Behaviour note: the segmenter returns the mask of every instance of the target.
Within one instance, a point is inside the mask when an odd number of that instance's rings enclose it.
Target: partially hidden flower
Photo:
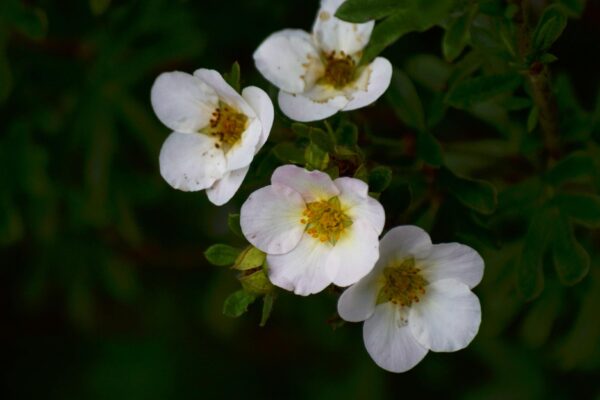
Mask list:
[[[193,75],[179,71],[164,73],[157,78],[151,90],[151,101],[155,112],[161,122],[173,131],[163,144],[159,158],[161,175],[173,188],[185,191],[206,190],[209,200],[216,205],[222,205],[229,201],[239,188],[247,173],[254,156],[267,140],[274,119],[274,110],[271,100],[262,89],[251,86],[244,88],[240,96],[215,70],[199,69]]]
[[[428,234],[417,226],[400,226],[389,231],[380,241],[380,258],[372,272],[343,293],[338,302],[338,312],[344,320],[354,322],[365,321],[363,327],[363,337],[366,349],[375,362],[382,368],[392,372],[403,372],[412,368],[422,360],[429,350],[437,352],[452,352],[466,347],[477,334],[481,320],[480,302],[471,289],[481,281],[485,264],[479,254],[470,247],[456,243],[446,243],[433,245]]]
[[[324,119],[340,111],[350,111],[369,105],[378,99],[389,86],[393,68],[387,59],[381,57],[375,58],[369,65],[359,66],[365,46],[368,44],[374,25],[374,21],[358,24],[345,22],[335,17],[335,12],[345,0],[322,0],[313,28],[312,35],[302,30],[294,29],[287,29],[271,34],[258,48],[254,54],[255,65],[265,78],[280,89],[278,99],[281,110],[291,119],[304,122]]]
[[[271,184],[252,193],[242,207],[240,221],[243,234],[251,244],[267,254],[267,261],[269,278],[275,285],[300,295],[307,295],[321,291],[331,283],[344,287],[355,283],[371,270],[379,256],[379,245],[378,238],[384,226],[385,214],[380,203],[368,195],[368,185],[357,179],[344,177],[333,180],[325,173],[318,171],[311,172],[293,165],[286,165],[275,169],[271,179]]]

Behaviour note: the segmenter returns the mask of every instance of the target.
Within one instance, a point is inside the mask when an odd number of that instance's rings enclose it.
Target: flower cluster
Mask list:
[[[470,291],[483,276],[483,260],[474,249],[455,243],[433,245],[427,233],[414,225],[392,228],[379,242],[385,223],[385,212],[380,202],[370,196],[368,184],[354,177],[332,177],[323,171],[306,169],[293,165],[283,165],[273,172],[270,185],[257,190],[247,198],[240,211],[240,228],[252,247],[236,261],[237,269],[250,271],[269,287],[276,286],[303,296],[320,292],[332,284],[348,288],[339,298],[338,313],[345,321],[363,322],[364,342],[368,352],[378,365],[389,371],[402,372],[414,367],[429,351],[455,351],[466,347],[477,333],[481,318],[479,299]],[[257,87],[247,87],[239,94],[215,70],[199,69],[192,75],[181,72],[164,73],[157,78],[151,93],[152,104],[159,119],[173,131],[163,144],[159,157],[161,175],[172,187],[185,191],[206,190],[209,200],[218,206],[228,202],[241,186],[255,155],[267,141],[274,119],[273,104],[265,92]],[[374,21],[358,24],[341,21],[334,16],[343,0],[323,0],[311,33],[289,29],[271,34],[254,53],[256,67],[266,79],[279,88],[278,104],[290,119],[304,122],[325,119],[340,111],[349,111],[371,104],[381,96],[390,84],[392,66],[385,58],[378,58],[363,66],[361,58],[374,26]],[[252,262],[248,261],[247,254],[253,254]]]

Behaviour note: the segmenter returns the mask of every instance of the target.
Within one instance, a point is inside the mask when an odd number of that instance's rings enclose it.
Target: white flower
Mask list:
[[[288,29],[277,32],[268,37],[254,53],[255,65],[264,77],[280,89],[278,99],[281,110],[290,118],[299,121],[312,121],[324,119],[340,111],[349,111],[369,105],[378,99],[389,86],[393,68],[387,59],[379,57],[372,61],[369,65],[358,67],[364,47],[368,44],[375,21],[358,24],[349,23],[335,18],[335,12],[345,0],[322,0],[320,9],[313,27],[312,35],[302,30]]]
[[[216,205],[221,205],[230,200],[239,188],[248,171],[251,162],[254,156],[267,140],[273,122],[274,114],[272,102],[264,90],[251,86],[245,88],[240,96],[215,70],[199,69],[192,75],[182,72],[170,72],[161,74],[156,80],[151,90],[151,102],[156,114],[163,124],[174,131],[163,144],[159,158],[161,175],[173,188],[185,191],[197,191],[206,189],[209,200]]]
[[[252,193],[241,208],[241,228],[248,241],[266,253],[270,279],[275,285],[300,295],[307,295],[319,292],[332,283],[341,286],[348,286],[358,281],[372,269],[379,256],[379,245],[378,238],[384,226],[385,215],[381,204],[369,196],[367,184],[357,179],[345,177],[333,180],[325,173],[318,171],[311,172],[293,165],[286,165],[276,169],[271,178],[271,184]]]
[[[363,328],[364,343],[369,354],[380,367],[392,372],[403,372],[409,370],[421,361],[429,350],[440,352],[452,352],[466,347],[476,335],[481,321],[480,300],[469,290],[479,283],[483,275],[484,263],[479,254],[469,247],[458,243],[432,244],[428,234],[417,226],[400,226],[389,231],[380,242],[380,258],[371,273],[343,293],[338,302],[338,312],[343,319],[353,322],[365,321]]]

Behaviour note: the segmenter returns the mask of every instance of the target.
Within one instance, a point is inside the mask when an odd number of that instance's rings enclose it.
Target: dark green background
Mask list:
[[[254,83],[276,94],[252,67],[252,52],[267,35],[279,29],[294,27],[310,29],[318,1],[235,0],[229,1],[113,1],[104,9],[101,1],[5,1],[0,16],[0,237],[1,253],[0,313],[4,360],[3,387],[9,398],[80,399],[261,398],[461,398],[526,399],[549,398],[599,398],[600,360],[600,258],[598,230],[580,233],[592,259],[589,275],[573,287],[562,287],[548,265],[544,293],[532,303],[522,300],[516,290],[514,266],[506,260],[525,229],[515,222],[493,231],[499,247],[487,250],[468,229],[462,236],[455,216],[465,211],[454,199],[440,198],[442,208],[430,226],[435,241],[465,241],[483,253],[487,269],[482,283],[475,291],[482,300],[483,320],[479,335],[467,350],[449,354],[432,354],[406,374],[390,374],[376,367],[363,348],[360,324],[348,324],[334,331],[328,322],[335,314],[336,294],[330,291],[306,299],[281,293],[266,327],[260,328],[257,306],[238,320],[221,315],[222,301],[239,286],[232,271],[207,264],[202,251],[215,242],[244,245],[227,230],[227,213],[236,212],[248,193],[265,184],[271,170],[259,170],[269,157],[269,145],[256,161],[246,185],[227,206],[216,208],[200,193],[184,193],[171,189],[160,177],[157,160],[161,144],[169,132],[153,115],[148,95],[156,75],[174,69],[190,72],[201,67],[227,71],[235,60],[241,64],[243,86]],[[552,51],[560,60],[552,65],[554,75],[572,83],[571,99],[583,110],[593,110],[599,86],[600,4],[590,1],[580,20],[572,20]],[[389,103],[383,97],[376,106],[353,113],[358,126],[366,122],[382,141],[364,143],[371,159],[393,165],[395,181],[381,199],[388,212],[387,230],[397,224],[417,222],[401,213],[410,201],[395,159],[409,155],[415,135],[395,117]],[[450,111],[436,134],[457,167],[463,159],[460,144],[500,138],[492,127],[461,111]],[[494,167],[480,169],[475,176],[496,182],[501,195],[506,185],[537,173],[507,146],[481,147],[478,160],[497,150]],[[416,53],[440,54],[441,28],[407,35],[383,54],[400,68]],[[290,133],[281,117],[272,134],[274,142]],[[527,115],[519,112],[511,116],[521,122]],[[516,202],[516,208],[533,206]]]

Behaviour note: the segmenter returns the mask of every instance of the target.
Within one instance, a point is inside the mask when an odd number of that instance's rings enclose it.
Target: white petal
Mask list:
[[[348,227],[334,246],[331,251],[339,259],[340,267],[336,275],[332,278],[334,284],[341,287],[345,287],[357,282],[368,274],[373,268],[379,257],[379,245],[378,234],[367,220],[362,219],[354,220],[352,225]]]
[[[230,170],[240,169],[249,165],[253,159],[256,151],[256,147],[262,135],[262,126],[258,118],[253,118],[246,129],[242,134],[241,137],[226,153],[227,165],[227,169]]]
[[[343,292],[339,299],[337,307],[340,317],[345,320],[351,322],[359,322],[368,319],[374,312],[378,293],[380,289],[379,281],[374,274],[369,274],[355,284],[351,286]],[[343,263],[339,268],[344,268]]]
[[[378,56],[371,64],[364,69],[361,75],[354,84],[355,88],[352,93],[350,102],[344,107],[343,111],[349,111],[364,107],[376,101],[386,91],[390,84],[392,75],[392,64],[386,59]]]
[[[335,114],[346,106],[349,100],[345,95],[341,95],[337,92],[332,91],[331,97],[329,97],[325,100],[315,100],[310,97],[320,97],[325,87],[320,85],[315,85],[309,92],[301,94],[292,94],[284,91],[280,91],[278,97],[278,102],[281,109],[284,114],[291,119],[302,122],[307,122],[321,120],[329,117]]]
[[[160,171],[162,176],[173,188],[185,191],[196,191],[208,188],[224,175],[226,171],[226,162],[223,152],[215,147],[215,140],[203,134],[191,134],[174,132],[164,142],[159,155]]]
[[[454,279],[465,284],[470,288],[475,287],[481,280],[483,276],[484,266],[484,262],[481,256],[474,250],[468,246],[457,243],[445,243],[433,245],[431,252],[424,261],[420,263],[423,275],[427,281],[431,283],[443,279]]]
[[[432,244],[429,235],[423,230],[416,226],[407,225],[405,226],[399,226],[392,229],[386,233],[380,242],[380,258],[376,266],[382,268],[404,260],[409,257],[422,258],[426,257],[431,250]]]
[[[206,69],[199,69],[194,72],[194,76],[198,78],[214,89],[220,99],[229,105],[234,107],[239,111],[251,118],[255,118],[256,116],[253,109],[249,106],[242,96],[238,93],[226,82],[218,71]]]
[[[256,147],[255,154],[259,151],[266,142],[272,127],[274,118],[274,109],[273,104],[266,92],[259,88],[254,86],[250,86],[243,89],[242,96],[248,104],[255,112],[261,123],[262,129],[262,133]]]
[[[212,187],[206,189],[206,193],[210,201],[214,204],[218,206],[225,204],[233,197],[241,185],[250,167],[245,167],[243,168],[228,172],[220,179],[214,183]]]
[[[320,292],[328,286],[331,282],[331,276],[335,274],[339,266],[339,261],[334,255],[332,258],[331,247],[330,243],[323,243],[305,233],[296,247],[288,253],[284,254],[274,255],[268,254],[267,261],[269,268],[269,278],[273,284],[287,290],[294,291],[295,294],[304,296]]]
[[[317,79],[323,75],[324,67],[320,59],[319,51],[314,45],[310,34],[302,30],[286,29],[272,34],[260,45],[253,55],[256,67],[267,80],[282,90],[292,93],[300,93],[313,86]]]
[[[296,246],[302,237],[305,227],[300,221],[306,205],[299,193],[286,186],[275,184],[260,189],[252,193],[241,207],[240,223],[242,231],[247,240],[262,251],[271,254],[279,254],[288,252]]]
[[[404,372],[411,369],[421,361],[426,355],[428,350],[420,344],[413,336],[405,321],[405,317],[399,307],[389,302],[377,305],[373,314],[370,318],[366,320],[363,326],[363,337],[366,349],[375,362],[382,368],[391,372]]]
[[[207,126],[218,103],[218,98],[216,92],[202,81],[187,73],[176,71],[162,74],[154,82],[151,92],[151,103],[156,114],[163,124],[175,131],[186,133],[194,133]]]
[[[438,352],[450,352],[465,348],[473,339],[478,331],[481,320],[481,312],[480,303],[476,295],[472,293],[466,285],[452,279],[445,279],[433,283],[425,287],[425,294],[419,303],[413,303],[409,316],[409,326],[415,337],[422,345]]]
[[[284,165],[276,169],[273,174],[271,180],[272,184],[277,184],[284,185],[293,189],[301,195],[304,201],[308,203],[321,200],[327,200],[333,197],[338,196],[340,192],[331,179],[326,173],[319,171],[309,171],[303,168],[293,165]]]
[[[385,212],[382,206],[379,202],[368,195],[368,185],[364,182],[358,179],[345,177],[335,179],[334,183],[340,191],[340,201],[345,212],[353,219],[364,219],[369,222],[378,235],[382,233],[385,222]]]
[[[337,9],[342,2],[338,0],[323,0],[315,21],[313,28],[313,36],[320,49],[328,53],[335,51],[344,53],[350,55],[355,55],[363,50],[368,43],[374,26],[374,21],[359,24],[355,24],[343,21],[334,16]]]

